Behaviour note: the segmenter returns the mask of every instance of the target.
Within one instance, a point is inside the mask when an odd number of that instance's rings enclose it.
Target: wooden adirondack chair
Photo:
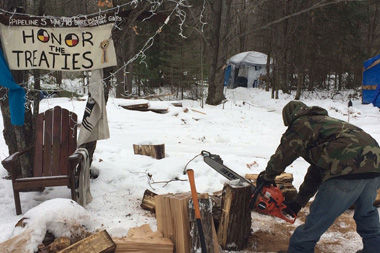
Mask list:
[[[68,186],[71,190],[71,196],[74,201],[77,201],[76,188],[75,181],[79,174],[80,167],[79,165],[83,155],[75,153],[77,142],[77,114],[57,106],[37,116],[35,130],[36,128],[34,145],[20,152],[14,153],[2,161],[2,164],[9,173],[11,175],[16,209],[16,215],[22,214],[19,192],[34,191],[45,187],[62,186]],[[34,172],[33,177],[23,178],[19,178],[18,160],[20,156],[24,154],[29,150],[34,147]]]

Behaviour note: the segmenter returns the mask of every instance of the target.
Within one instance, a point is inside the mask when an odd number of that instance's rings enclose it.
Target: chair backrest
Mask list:
[[[68,156],[69,156],[75,151],[77,144],[77,115],[73,112],[71,112],[58,106],[41,113],[37,116],[35,128],[36,129],[35,140],[34,172],[34,177],[49,176],[67,175]]]

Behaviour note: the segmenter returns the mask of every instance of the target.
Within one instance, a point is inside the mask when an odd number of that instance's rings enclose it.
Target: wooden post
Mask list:
[[[219,245],[221,245],[222,249],[229,250],[243,250],[247,243],[248,237],[250,236],[251,220],[251,211],[249,207],[251,195],[251,186],[233,186],[226,182],[223,189],[222,200],[222,214],[217,233]]]
[[[134,154],[138,154],[143,155],[150,156],[156,159],[160,159],[165,158],[165,144],[149,145],[141,145],[133,144]]]

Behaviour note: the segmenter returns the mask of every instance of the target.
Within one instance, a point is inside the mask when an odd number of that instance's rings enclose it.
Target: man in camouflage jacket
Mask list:
[[[283,136],[275,154],[271,156],[265,171],[261,172],[258,178],[257,184],[269,185],[273,183],[276,176],[282,173],[286,167],[299,157],[304,158],[310,165],[297,195],[293,201],[287,204],[286,211],[290,214],[297,214],[299,210],[307,204],[309,200],[318,191],[313,202],[310,207],[310,211],[305,223],[297,228],[290,239],[288,252],[300,252],[305,253],[312,252],[321,235],[328,229],[335,219],[351,206],[355,204],[355,212],[354,216],[357,226],[357,231],[362,238],[364,247],[362,252],[380,252],[380,226],[378,209],[372,205],[377,195],[377,190],[380,186],[380,148],[376,140],[359,128],[346,122],[330,117],[325,109],[317,106],[309,107],[298,101],[291,101],[283,109],[283,122],[288,128]]]

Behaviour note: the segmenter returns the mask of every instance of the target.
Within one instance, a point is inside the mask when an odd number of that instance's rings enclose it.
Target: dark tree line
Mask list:
[[[262,32],[268,31],[264,36],[271,36],[266,40],[271,42],[266,50],[275,60],[272,85],[275,90],[280,89],[288,93],[292,88],[297,90],[296,98],[299,98],[303,90],[326,89],[358,88],[361,84],[362,68],[363,61],[377,54],[379,41],[375,39],[379,37],[379,29],[375,27],[377,23],[378,1],[310,1],[271,1],[279,4],[263,4],[261,12],[272,13],[268,20],[262,21],[263,27],[267,26]],[[327,83],[329,77],[333,77],[333,87]],[[275,22],[283,17],[289,17],[280,22]],[[283,8],[275,8],[281,5]],[[369,29],[371,25],[373,30]]]
[[[138,65],[137,69],[146,74],[141,78],[148,80],[145,84],[155,86],[159,77],[158,72],[163,71],[165,78],[157,83],[190,89],[204,81],[208,83],[208,94],[206,103],[216,105],[224,100],[222,84],[224,76],[223,69],[227,59],[237,53],[245,51],[258,51],[268,54],[273,61],[273,73],[266,78],[266,89],[272,89],[272,98],[278,98],[279,89],[286,93],[296,90],[295,98],[299,99],[303,91],[326,90],[359,89],[361,84],[363,61],[378,54],[380,46],[379,10],[380,2],[375,0],[306,0],[302,1],[294,0],[230,0],[212,1],[195,0],[186,2],[192,7],[186,9],[186,24],[181,32],[185,37],[178,36],[179,32],[178,20],[174,20],[159,37],[153,50],[147,57],[152,57],[149,71],[144,70],[145,66]],[[147,39],[142,36],[137,36],[141,39]]]

